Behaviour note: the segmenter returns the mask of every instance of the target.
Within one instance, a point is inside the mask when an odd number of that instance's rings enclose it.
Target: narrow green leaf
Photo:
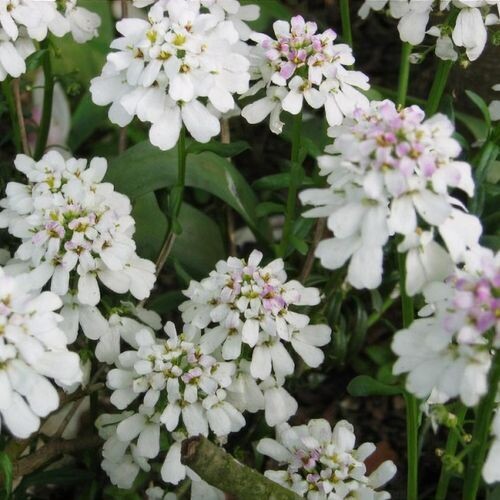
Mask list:
[[[306,242],[295,235],[291,235],[290,240],[291,245],[302,255],[306,255],[308,251],[308,246]]]
[[[467,96],[476,106],[481,112],[489,129],[491,125],[491,119],[489,111],[488,106],[484,100],[484,99],[474,92],[467,89],[465,92]]]
[[[378,396],[387,396],[400,394],[404,391],[399,387],[385,384],[367,375],[359,375],[352,380],[348,385],[347,389],[350,395],[355,397]]]
[[[256,213],[258,217],[266,216],[272,214],[281,214],[285,212],[285,206],[282,204],[271,202],[264,202],[257,205],[256,209]]]
[[[221,142],[212,141],[208,143],[202,143],[192,142],[187,150],[188,154],[197,154],[205,152],[211,152],[225,158],[230,158],[236,156],[249,149],[250,145],[245,141],[238,141],[227,144],[219,143]]]
[[[0,469],[4,482],[4,488],[5,498],[8,499],[12,493],[13,473],[12,463],[9,457],[3,450],[0,454]]]

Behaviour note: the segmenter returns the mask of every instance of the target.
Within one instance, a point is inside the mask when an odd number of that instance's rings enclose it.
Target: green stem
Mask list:
[[[292,235],[296,212],[296,202],[298,189],[301,182],[302,174],[302,167],[300,159],[301,138],[302,120],[302,113],[299,113],[293,117],[292,145],[290,177],[283,233],[282,240],[278,250],[280,256],[283,257],[286,255]]]
[[[449,483],[451,479],[453,471],[448,469],[443,461],[441,468],[440,476],[435,496],[435,500],[446,500]],[[455,456],[459,439],[459,432],[454,432],[450,428],[447,440],[444,456]],[[461,427],[468,409],[463,405],[461,405],[457,414],[457,427]]]
[[[432,116],[438,111],[442,96],[446,87],[450,71],[453,65],[453,61],[439,59],[433,83],[430,91],[425,110],[427,116]]]
[[[500,350],[497,350],[492,362],[489,377],[489,391],[479,404],[476,413],[476,418],[472,435],[471,446],[474,446],[468,458],[466,471],[464,476],[465,478],[463,500],[475,500],[478,496],[478,492],[481,482],[481,473],[487,452],[491,423],[496,402],[496,398],[500,381]]]
[[[351,23],[350,16],[349,0],[340,0],[340,12],[342,28],[342,35],[343,41],[347,44],[353,49],[353,40]]]
[[[40,49],[46,49],[46,52],[43,57],[44,87],[43,107],[42,116],[38,133],[34,156],[34,160],[39,160],[43,154],[47,145],[52,115],[54,87],[54,77],[53,73],[48,39],[46,39],[40,43]]]
[[[407,439],[407,467],[408,471],[407,482],[407,500],[418,500],[418,444],[419,414],[418,401],[414,396],[407,392],[405,393],[406,413]],[[408,328],[413,320],[413,315],[414,311],[412,298],[407,295],[406,290],[406,277],[405,254],[398,252],[398,264],[400,276],[400,289],[402,308],[403,324],[404,328]]]
[[[182,205],[185,186],[185,181],[187,160],[186,137],[186,129],[182,125],[177,146],[178,160],[178,172],[176,184],[171,190],[170,195],[168,214],[169,222],[167,236],[161,250],[156,263],[156,274],[158,275],[164,266],[172,249],[177,235],[182,231],[178,219]]]
[[[398,82],[397,103],[402,106],[405,105],[408,89],[410,70],[410,56],[412,48],[412,45],[405,41],[402,45],[399,76]]]
[[[13,133],[13,141],[17,152],[21,152],[22,150],[20,129],[19,128],[19,123],[17,118],[16,107],[13,95],[11,80],[10,78],[6,78],[2,83],[2,90],[7,103],[11,120]]]

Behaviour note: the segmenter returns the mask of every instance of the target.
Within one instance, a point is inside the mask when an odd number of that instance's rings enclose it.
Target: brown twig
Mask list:
[[[312,270],[314,262],[316,249],[324,234],[326,226],[326,218],[321,218],[317,220],[313,237],[313,240],[310,247],[301,273],[299,279],[302,283],[308,278]]]
[[[22,148],[24,154],[31,156],[31,152],[29,146],[22,107],[20,87],[20,80],[16,78],[12,82],[13,91],[15,103],[15,107],[19,126]]]
[[[296,493],[283,487],[267,478],[255,470],[237,461],[223,449],[211,442],[203,436],[196,436],[182,441],[181,462],[199,475],[208,483],[226,493],[233,495],[240,500],[266,499],[271,500],[296,500],[300,498]]]
[[[13,474],[14,478],[19,478],[37,470],[47,465],[55,459],[64,454],[69,454],[97,447],[101,442],[100,436],[94,435],[88,435],[72,440],[65,440],[59,439],[51,441],[33,453],[20,459],[13,464]]]

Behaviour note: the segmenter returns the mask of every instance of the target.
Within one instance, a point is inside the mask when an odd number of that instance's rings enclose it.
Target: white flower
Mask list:
[[[63,12],[58,11],[60,0],[0,0],[0,81],[2,81],[9,75],[16,78],[26,72],[26,65],[25,60],[36,50],[34,41],[41,41],[47,38],[49,32],[58,37],[62,37],[71,30],[76,41],[83,42],[95,35],[95,30],[100,23],[99,17],[83,8],[76,6],[77,0],[64,0],[65,7],[60,6]],[[92,30],[91,36],[84,37],[83,33]]]
[[[328,343],[331,331],[326,325],[306,329],[310,319],[307,315],[292,311],[291,307],[298,306],[315,305],[319,303],[319,291],[314,288],[306,288],[296,281],[286,281],[283,259],[277,259],[264,266],[259,265],[263,256],[261,252],[254,250],[246,261],[232,257],[225,261],[218,262],[215,270],[210,273],[209,277],[199,282],[191,281],[189,288],[184,293],[190,299],[179,306],[185,323],[204,330],[200,340],[200,346],[203,352],[211,353],[220,347],[223,359],[231,360],[239,358],[242,352],[242,345],[248,345],[252,350],[250,370],[254,378],[265,379],[273,373],[282,376],[292,374],[294,367],[294,363],[282,342],[290,342],[293,336],[312,346],[321,346]],[[299,346],[298,353],[302,345],[298,339],[291,347]]]
[[[491,361],[491,354],[488,348],[490,341],[500,346],[500,303],[495,294],[500,284],[500,254],[493,256],[491,251],[480,249],[469,259],[464,270],[458,271],[444,283],[432,283],[425,288],[424,293],[428,305],[421,311],[421,315],[431,315],[425,318],[415,320],[408,329],[402,330],[396,334],[392,346],[394,351],[399,357],[394,366],[394,374],[407,373],[407,389],[421,398],[428,397],[433,390],[438,393],[442,402],[458,396],[468,406],[475,406],[487,390],[487,379]],[[493,338],[489,338],[489,331],[493,331]]]
[[[492,121],[499,121],[500,119],[500,100],[494,100],[489,104],[489,108],[490,116]],[[498,91],[500,91],[500,84],[497,84],[493,86],[493,90]]]
[[[249,62],[237,49],[239,36],[232,22],[210,13],[201,13],[199,3],[186,0],[170,0],[154,4],[149,12],[148,20],[127,18],[117,22],[117,29],[122,36],[112,43],[112,48],[118,50],[108,55],[108,61],[101,75],[92,81],[90,90],[95,103],[101,105],[112,104],[109,113],[110,120],[122,126],[127,125],[135,115],[142,121],[151,122],[150,139],[153,144],[165,150],[171,149],[177,142],[182,126],[185,126],[194,139],[199,142],[207,142],[221,131],[217,113],[225,113],[235,108],[234,94],[242,94],[248,90],[250,76],[248,72]]]
[[[255,82],[248,95],[253,95],[265,88],[266,96],[246,106],[241,115],[251,123],[258,123],[271,114],[271,132],[281,134],[282,126],[279,117],[281,109],[295,115],[303,111],[304,99],[311,108],[318,109],[324,106],[328,123],[333,126],[341,123],[343,116],[351,113],[356,106],[368,106],[368,100],[358,89],[365,90],[369,88],[367,76],[357,71],[348,70],[344,67],[354,64],[351,48],[344,44],[333,44],[337,36],[331,29],[319,34],[315,23],[307,22],[300,16],[291,18],[291,23],[284,21],[275,21],[274,26],[275,40],[263,34],[254,34],[250,37],[259,44],[253,49],[250,55],[252,63],[252,78]]]
[[[110,364],[117,362],[120,354],[120,349],[122,340],[134,348],[138,348],[136,341],[136,334],[140,331],[148,331],[153,335],[153,330],[161,328],[161,322],[159,317],[155,312],[142,310],[145,312],[153,319],[154,328],[147,324],[145,324],[134,317],[138,314],[130,304],[123,304],[121,308],[117,308],[110,316],[105,325],[98,325],[101,327],[96,330],[100,333],[99,340],[95,348],[95,354],[97,359],[102,362]]]
[[[452,35],[453,42],[458,46],[466,48],[467,57],[472,61],[476,60],[481,54],[487,42],[487,31],[484,23],[482,14],[479,8],[471,8],[464,6],[459,12]]]
[[[355,450],[355,438],[352,425],[344,420],[338,422],[332,430],[328,421],[321,419],[309,421],[307,425],[292,427],[285,423],[277,428],[277,439],[263,438],[256,447],[259,452],[270,457],[278,463],[286,465],[286,470],[265,470],[266,477],[296,492],[299,496],[312,500],[332,500],[354,498],[368,498],[387,499],[391,496],[386,492],[376,491],[396,474],[396,466],[390,461],[385,461],[368,476],[366,472],[365,459],[375,451],[375,445],[366,442]]]
[[[442,0],[438,2],[431,0],[366,0],[358,12],[361,17],[366,18],[372,9],[378,11],[383,9],[389,4],[389,16],[399,20],[398,29],[402,41],[408,42],[412,45],[418,45],[423,42],[426,33],[438,37],[436,45],[436,56],[442,59],[454,61],[458,59],[457,47],[464,47],[467,58],[471,61],[476,60],[483,51],[487,41],[487,26],[499,23],[498,0]],[[441,25],[433,26],[426,31],[430,16],[433,9],[439,15],[443,16],[451,7],[460,9],[457,16],[451,16],[451,21],[447,20]]]
[[[485,462],[483,466],[482,473],[484,480],[489,484],[495,483],[500,481],[500,407],[497,407],[493,420],[491,430],[491,434],[494,436]]]
[[[100,16],[93,12],[91,12],[85,8],[77,5],[77,0],[66,0],[62,2],[63,6],[63,12],[69,23],[72,35],[75,41],[79,43],[84,43],[93,38],[98,36],[98,29],[101,24],[101,20]]]
[[[235,369],[234,363],[219,362],[212,356],[202,354],[194,344],[185,340],[184,335],[178,336],[172,323],[167,323],[166,330],[169,338],[165,340],[156,339],[150,330],[142,329],[136,335],[137,350],[125,351],[119,357],[118,367],[108,373],[108,386],[114,390],[110,400],[118,409],[124,409],[139,396],[143,394],[143,401],[146,406],[153,408],[158,407],[161,411],[160,421],[170,433],[180,428],[186,430],[189,436],[201,434],[207,436],[210,429],[216,436],[223,437],[242,428],[245,422],[240,412],[225,400],[224,388],[231,385]],[[166,395],[166,400],[159,397],[162,393]]]
[[[412,295],[420,291],[426,282],[446,277],[450,270],[450,260],[436,243],[431,243],[433,232],[423,229],[437,227],[454,261],[461,262],[466,249],[476,245],[480,234],[475,229],[478,219],[452,207],[461,203],[448,195],[451,188],[459,188],[471,197],[474,189],[470,165],[454,159],[460,154],[459,144],[452,138],[453,126],[445,116],[439,114],[425,121],[423,111],[415,105],[398,111],[393,103],[387,100],[380,102],[373,101],[369,110],[357,109],[342,126],[329,129],[335,143],[325,150],[333,155],[319,158],[320,174],[327,176],[328,188],[306,190],[300,194],[301,202],[315,207],[303,215],[307,217],[327,217],[327,224],[334,237],[320,242],[315,252],[327,269],[337,269],[349,261],[347,280],[356,288],[377,288],[382,280],[383,248],[391,236],[398,233],[407,238],[398,250],[404,252],[410,250],[407,259],[410,269],[410,278],[407,283],[407,292]],[[455,225],[466,219],[468,229],[454,231]]]
[[[1,421],[15,437],[26,438],[40,427],[40,419],[58,408],[59,402],[57,391],[48,379],[53,379],[59,385],[68,386],[82,381],[79,356],[67,350],[65,334],[57,327],[62,318],[54,312],[61,307],[61,300],[51,292],[36,294],[27,292],[27,276],[14,277],[8,276],[0,267],[0,409]]]
[[[117,415],[102,414],[96,421],[96,424],[100,437],[105,440],[102,451],[103,456],[103,460],[101,464],[102,469],[106,472],[113,484],[123,489],[130,489],[136,477],[141,469],[147,472],[151,469],[147,459],[139,454],[137,446],[124,437],[124,439],[120,439],[117,431],[118,427],[121,423],[134,416],[134,412],[124,412]]]
[[[18,155],[15,161],[16,168],[28,177],[28,184],[10,182],[6,189],[6,198],[0,200],[0,206],[6,209],[0,213],[0,227],[7,227],[10,233],[23,240],[14,257],[32,269],[30,276],[39,288],[49,281],[53,292],[63,297],[74,285],[79,304],[93,306],[100,302],[100,291],[98,281],[118,294],[130,291],[139,301],[147,297],[155,281],[154,264],[138,257],[135,252],[134,231],[134,221],[131,216],[131,204],[127,197],[115,192],[111,184],[101,182],[107,169],[106,161],[101,158],[93,158],[87,166],[86,160],[64,159],[57,151],[50,151],[38,162],[24,155]]]

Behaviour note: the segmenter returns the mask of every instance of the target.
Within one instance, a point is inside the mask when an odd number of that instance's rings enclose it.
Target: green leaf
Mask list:
[[[175,184],[177,176],[177,154],[175,149],[163,152],[146,141],[129,148],[124,154],[112,159],[105,179],[114,184],[116,190],[127,195],[132,199],[165,187],[170,187]],[[257,231],[258,222],[255,210],[258,200],[253,191],[239,171],[226,159],[212,153],[208,152],[195,155],[189,155],[187,159],[186,185],[207,191],[225,202],[240,214],[253,231]]]
[[[72,116],[72,122],[69,140],[69,146],[72,151],[74,151],[80,146],[102,125],[108,123],[108,113],[107,108],[95,105],[92,101],[90,93],[88,91],[81,99]]]
[[[159,254],[166,237],[168,226],[167,219],[159,206],[154,193],[149,193],[136,199],[133,206],[132,216],[136,223],[136,231],[134,238],[137,245],[137,252],[142,257],[155,261]]]
[[[42,49],[35,52],[29,56],[26,60],[26,72],[32,71],[38,68],[42,65],[44,56],[48,51],[48,49]]]
[[[399,387],[385,384],[367,375],[359,375],[352,380],[348,385],[347,389],[350,395],[357,397],[376,396],[387,396],[401,394],[403,390]]]
[[[291,235],[290,238],[290,242],[293,247],[302,255],[306,255],[308,251],[308,246],[306,242],[302,239],[299,238],[295,235]]]
[[[266,216],[272,214],[281,214],[285,212],[285,206],[282,204],[271,202],[264,202],[257,205],[256,209],[256,213],[258,217]]]
[[[197,154],[205,152],[212,152],[224,158],[228,158],[236,156],[249,149],[250,149],[250,145],[245,141],[238,141],[227,144],[219,143],[221,142],[212,141],[207,143],[192,142],[187,149],[188,154]]]
[[[285,172],[287,173],[282,173],[269,175],[261,178],[254,182],[252,185],[253,188],[259,190],[273,190],[286,189],[290,184],[290,172]]]
[[[12,493],[13,473],[12,463],[9,457],[3,450],[0,454],[0,469],[4,484],[4,488],[5,498],[8,499]]]
[[[466,90],[465,92],[467,96],[476,106],[481,112],[487,125],[488,129],[491,127],[491,119],[489,111],[488,106],[484,100],[477,94],[470,90]]]
[[[182,232],[176,239],[171,254],[171,258],[179,262],[184,270],[194,277],[197,278],[205,277],[215,266],[218,261],[225,258],[225,251],[220,229],[213,220],[203,212],[187,204],[183,204],[180,211],[179,220],[182,227]]]

